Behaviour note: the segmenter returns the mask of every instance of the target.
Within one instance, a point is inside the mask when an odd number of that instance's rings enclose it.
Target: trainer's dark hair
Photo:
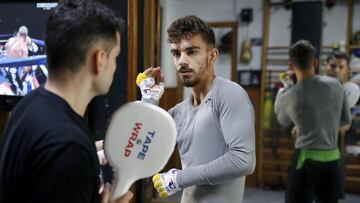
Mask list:
[[[213,30],[208,24],[198,17],[193,15],[189,16],[187,16],[180,18],[173,22],[167,30],[168,34],[168,42],[173,43],[177,43],[181,40],[190,38],[194,35],[199,34],[203,37],[204,41],[208,43],[210,45],[215,46],[215,35]]]
[[[85,61],[88,50],[96,43],[102,43],[103,48],[109,53],[116,46],[116,33],[122,31],[122,20],[117,17],[111,10],[102,4],[91,0],[64,0],[59,2],[58,6],[53,10],[48,19],[46,24],[45,35],[46,51],[49,68],[49,75],[54,76],[59,72],[63,73],[66,72],[75,73]]]
[[[347,63],[349,63],[349,59],[348,55],[344,52],[340,51],[336,50],[338,51],[334,51],[328,55],[326,61],[329,62],[331,61],[329,60],[338,59],[343,59],[347,61]]]
[[[311,44],[309,41],[305,40],[299,40],[290,47],[289,56],[290,56],[290,60],[294,65],[300,69],[305,70],[310,69],[312,60],[315,58],[316,50]]]

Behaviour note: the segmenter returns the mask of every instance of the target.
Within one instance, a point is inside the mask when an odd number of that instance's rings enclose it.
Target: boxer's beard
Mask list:
[[[189,77],[190,76],[180,76],[180,77],[182,81],[184,86],[187,87],[193,87],[200,83],[200,79],[201,78],[197,77],[197,73],[190,67],[181,67],[178,72],[178,73],[187,72],[192,72],[193,74],[193,75]],[[208,67],[208,59],[207,57],[205,63],[205,68],[203,69],[207,69]],[[205,73],[201,74],[204,75],[204,74]],[[202,77],[201,75],[200,77]]]
[[[345,81],[345,75],[343,73],[339,73],[337,76],[337,79],[342,83],[346,82]]]
[[[180,76],[181,79],[184,86],[187,87],[191,87],[195,86],[199,83],[199,79],[197,79],[195,74],[196,74],[194,70],[192,68],[188,67],[181,67],[178,72],[179,73],[191,72],[192,74],[192,76]]]

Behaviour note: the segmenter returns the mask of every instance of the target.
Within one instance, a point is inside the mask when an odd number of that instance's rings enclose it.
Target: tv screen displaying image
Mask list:
[[[51,10],[57,6],[57,2],[47,3],[25,2],[6,2],[4,3],[0,3],[0,95],[9,96],[23,96],[45,83],[48,75],[46,55],[45,52],[45,44],[43,39],[46,21]]]

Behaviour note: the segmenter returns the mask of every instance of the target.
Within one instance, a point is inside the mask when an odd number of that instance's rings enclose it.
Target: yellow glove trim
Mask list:
[[[137,76],[136,80],[136,84],[138,85],[144,80],[148,78],[146,74],[142,73],[139,73]]]
[[[159,180],[160,180],[160,174],[158,173],[154,175],[152,179],[153,183],[154,183]]]
[[[290,75],[286,72],[284,72],[279,75],[279,80],[281,80],[281,81],[285,79],[285,78],[289,76]]]
[[[157,181],[154,183],[154,187],[157,188],[163,187],[162,186],[162,185],[161,181]]]
[[[169,197],[168,193],[164,192],[160,192],[162,193],[159,193],[159,195],[161,198],[165,198]]]
[[[165,188],[163,187],[159,187],[161,188],[157,188],[158,193],[161,193],[165,191]]]
[[[158,192],[160,197],[162,198],[166,198],[170,196],[168,194],[165,190],[165,189],[162,184],[160,179],[160,175],[159,173],[155,175],[154,175],[152,179],[153,183],[154,183],[154,187],[157,191]]]

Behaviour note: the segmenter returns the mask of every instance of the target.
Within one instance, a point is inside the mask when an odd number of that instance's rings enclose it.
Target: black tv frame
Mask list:
[[[5,112],[12,111],[12,110],[16,105],[24,96],[2,95],[0,95],[0,112]],[[53,0],[4,0],[0,1],[0,7],[2,3],[3,4],[7,4],[9,3],[13,4],[20,3],[18,4],[25,3],[56,3],[59,1]]]

